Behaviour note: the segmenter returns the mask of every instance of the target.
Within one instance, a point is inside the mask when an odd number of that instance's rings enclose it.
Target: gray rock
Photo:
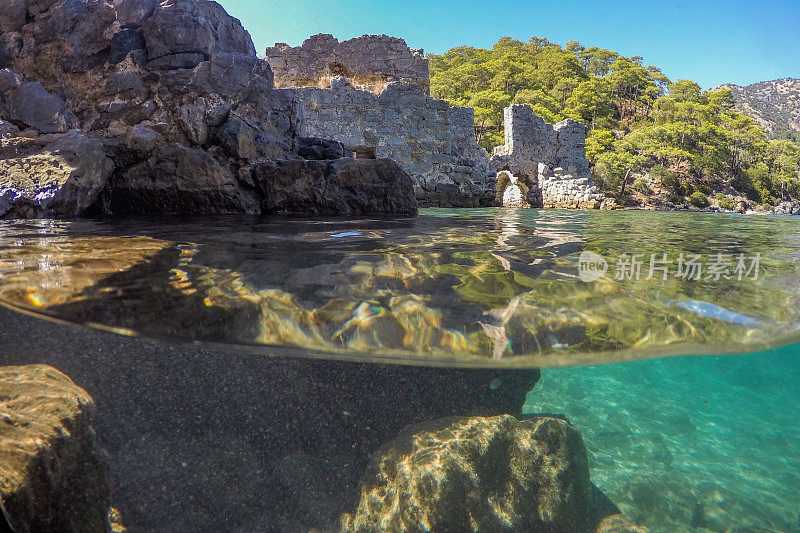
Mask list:
[[[117,19],[121,26],[125,27],[129,27],[133,26],[138,27],[146,19],[151,16],[158,2],[157,0],[122,0],[117,3],[116,9],[117,15]]]
[[[411,178],[393,160],[381,159],[376,160],[343,158],[331,161],[302,161],[288,160],[263,162],[253,168],[253,179],[261,197],[262,213],[268,214],[315,215],[360,215],[383,214],[414,215],[417,211],[417,203],[414,197]]]
[[[22,48],[23,42],[21,33],[13,32],[0,32],[0,67],[11,67],[14,59],[20,52]]]
[[[77,0],[53,2],[49,0],[48,10],[36,18],[36,23],[26,30],[25,46],[22,51],[27,60],[33,63],[37,62],[43,51],[47,50],[58,62],[57,68],[64,72],[81,73],[99,66],[106,61],[114,33],[110,31],[116,20],[116,12],[112,3],[104,0]],[[39,1],[38,5],[42,7],[46,4]],[[35,14],[29,5],[28,11]]]
[[[173,54],[157,58],[148,62],[145,67],[152,70],[167,70],[192,69],[207,59],[203,54],[191,52],[183,53]]]
[[[320,80],[339,75],[345,76],[361,87],[376,92],[387,82],[409,80],[419,85],[427,95],[429,88],[429,73],[428,62],[422,50],[411,50],[404,40],[386,35],[367,35],[341,42],[329,34],[319,34],[306,39],[298,48],[279,43],[267,49],[265,57],[275,72],[280,86],[285,87],[305,85],[317,85]]]
[[[258,149],[256,145],[256,139],[259,131],[240,117],[236,115],[231,115],[228,119],[217,131],[215,137],[217,141],[229,155],[236,157],[243,160],[250,160],[258,157]]]
[[[64,101],[46,91],[40,82],[29,82],[23,84],[7,96],[5,105],[8,118],[12,120],[21,122],[33,128],[42,133],[63,133],[69,129],[70,123]]]
[[[229,118],[231,109],[231,105],[224,101],[217,101],[209,104],[206,109],[205,122],[212,127],[217,128],[223,125]]]
[[[196,145],[202,145],[208,140],[209,134],[209,128],[205,121],[206,109],[205,99],[199,98],[195,103],[182,105],[179,111],[179,123],[191,142]]]
[[[136,50],[144,50],[146,46],[142,30],[133,28],[125,28],[116,33],[112,39],[111,43],[111,47],[108,60],[110,64],[114,65],[119,63],[125,59],[130,53]]]
[[[255,49],[249,34],[238,20],[228,15],[222,7],[215,2],[203,0],[168,0],[157,5],[151,16],[143,22],[142,27],[150,61],[172,55],[191,53],[201,54],[207,59],[218,53],[232,53],[255,57]]]
[[[217,53],[208,60],[200,63],[192,69],[186,69],[168,70],[162,74],[163,81],[171,90],[179,92],[193,92],[203,94],[218,94],[222,96],[246,99],[261,94],[268,93],[272,88],[273,81],[272,74],[267,64],[259,59],[241,54]]]
[[[0,137],[4,137],[15,136],[19,133],[19,129],[14,125],[4,120],[0,119]]]
[[[102,195],[98,204],[101,213],[127,215],[168,214],[203,215],[233,213],[260,214],[259,205],[253,194],[244,190],[232,172],[208,153],[198,148],[191,148],[175,143],[167,143],[156,147],[147,159],[130,167],[114,178]]]
[[[5,200],[2,206],[0,216],[9,216],[10,211],[13,215],[15,204],[27,205],[34,209],[36,215],[51,215],[73,217],[80,215],[92,205],[105,185],[114,168],[113,163],[106,155],[100,142],[77,131],[59,135],[45,135],[32,139],[20,137],[0,140],[0,194]]]
[[[5,32],[17,32],[23,27],[26,21],[26,13],[25,0],[4,0],[2,8],[0,11],[0,33]]]
[[[129,133],[126,139],[126,147],[130,150],[146,156],[154,149],[158,141],[159,137],[158,133],[142,125],[136,125]]]
[[[354,157],[353,152],[346,148],[342,143],[328,139],[324,139],[312,137],[300,137],[297,139],[298,145],[298,155],[308,160],[332,160],[346,157],[350,158]]]
[[[46,11],[54,4],[60,0],[25,0],[25,5],[27,10],[31,15],[35,16]]]
[[[6,68],[4,69],[0,69],[0,97],[1,97],[10,91],[19,87],[22,83],[22,79],[11,69]]]

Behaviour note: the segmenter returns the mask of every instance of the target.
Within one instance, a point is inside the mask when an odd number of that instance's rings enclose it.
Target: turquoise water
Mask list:
[[[561,413],[581,429],[589,454],[592,479],[624,513],[653,532],[800,531],[800,344],[738,357],[689,356],[595,366],[545,370],[541,380],[528,395],[524,409],[526,413]]]

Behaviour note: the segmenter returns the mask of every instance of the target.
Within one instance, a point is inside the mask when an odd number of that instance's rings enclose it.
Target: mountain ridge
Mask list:
[[[714,87],[709,90],[716,91],[722,89],[727,89],[731,90],[738,111],[753,118],[767,133],[771,138],[785,138],[800,139],[800,79],[787,77],[778,79],[758,82],[744,86],[728,83]]]

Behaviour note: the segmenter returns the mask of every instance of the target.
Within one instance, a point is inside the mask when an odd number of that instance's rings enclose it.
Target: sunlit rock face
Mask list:
[[[405,429],[397,439],[379,451],[364,477],[361,500],[355,513],[343,515],[343,531],[358,532],[398,531],[528,531],[576,532],[589,530],[591,485],[586,451],[579,430],[563,419],[547,417],[519,421],[508,415],[488,418],[446,419]]]
[[[403,39],[382,35],[366,35],[341,42],[329,34],[318,34],[307,39],[298,47],[291,47],[284,43],[278,43],[273,47],[267,48],[265,56],[275,74],[276,87],[317,86],[326,87],[330,79],[337,76],[345,76],[361,89],[380,93],[389,81],[410,81],[419,84],[427,94],[430,84],[428,62],[422,49],[410,49]]]
[[[13,530],[20,533],[51,531],[106,531],[110,502],[111,484],[106,456],[89,421],[95,405],[90,396],[59,371],[46,365],[0,367],[0,495],[0,503]]]

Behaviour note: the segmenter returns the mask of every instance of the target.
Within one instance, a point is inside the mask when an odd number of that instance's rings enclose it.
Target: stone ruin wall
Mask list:
[[[611,202],[594,187],[585,149],[586,127],[571,118],[552,126],[536,115],[528,105],[512,105],[504,110],[505,145],[495,148],[492,160],[474,139],[474,112],[471,108],[451,107],[447,102],[430,97],[428,64],[421,50],[410,50],[404,40],[386,36],[365,36],[341,42],[326,33],[308,38],[299,48],[279,43],[267,50],[266,57],[274,73],[276,87],[292,87],[277,90],[289,116],[297,116],[297,135],[333,139],[342,143],[362,157],[392,158],[412,176],[420,206],[464,207],[502,205],[505,188],[511,183],[525,191],[525,197],[514,206],[577,208],[611,207]]]
[[[498,175],[496,202],[502,204],[505,189],[511,182],[512,176],[527,188],[527,203],[534,207],[573,208],[610,208],[613,202],[607,198],[594,186],[585,148],[586,127],[581,123],[569,118],[554,125],[546,123],[543,118],[534,115],[532,109],[526,105],[511,105],[504,110],[505,144],[495,148],[491,163]]]
[[[384,88],[386,83],[394,81],[409,81],[419,84],[427,95],[430,89],[428,61],[422,49],[410,49],[403,39],[382,35],[367,35],[340,42],[330,34],[319,34],[306,39],[299,47],[291,47],[284,43],[278,43],[273,47],[267,48],[265,56],[275,75],[276,88],[311,86],[326,88],[331,77],[346,76],[355,86],[378,93]]]
[[[451,107],[447,102],[429,97],[418,83],[390,82],[380,95],[354,88],[343,78],[333,78],[330,89],[307,87],[276,90],[293,109],[291,113],[297,116],[299,134],[303,136],[329,138],[339,141],[355,152],[357,157],[393,158],[412,177],[419,206],[443,206],[473,207],[493,205],[495,194],[495,173],[490,167],[487,153],[474,140],[474,112],[471,108]]]

